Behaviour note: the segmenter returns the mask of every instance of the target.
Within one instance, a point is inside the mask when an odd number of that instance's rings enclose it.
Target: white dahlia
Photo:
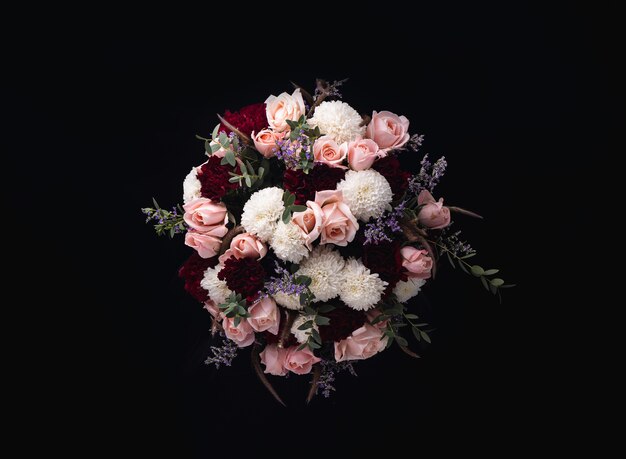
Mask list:
[[[183,200],[185,205],[190,201],[199,197],[201,197],[201,183],[197,176],[198,171],[200,167],[194,167],[186,177],[183,183]]]
[[[315,110],[313,117],[306,122],[311,126],[320,128],[321,133],[330,136],[339,144],[354,140],[359,136],[363,136],[365,132],[365,126],[361,126],[362,118],[357,111],[347,104],[341,101],[327,101],[320,104]]]
[[[301,344],[307,341],[311,332],[310,329],[304,330],[298,330],[298,328],[306,322],[310,320],[314,320],[314,315],[302,315],[295,319],[291,329],[291,333],[295,336],[296,340]],[[319,328],[317,324],[313,323],[313,328],[319,332]]]
[[[304,306],[300,304],[299,295],[287,294],[283,292],[278,292],[272,295],[277,304],[291,310],[301,310]]]
[[[281,217],[284,210],[284,206],[282,200],[283,190],[276,187],[270,187],[258,191],[252,194],[250,198],[244,206],[241,222],[246,231],[256,235],[264,242],[271,238],[277,226],[277,222]]]
[[[393,292],[397,298],[400,303],[404,303],[418,294],[421,288],[427,281],[423,279],[410,278],[406,281],[401,281],[397,283],[393,290]]]
[[[373,308],[379,302],[388,283],[380,279],[378,274],[372,274],[368,268],[364,266],[360,260],[351,258],[346,261],[343,273],[343,280],[339,294],[342,301],[350,307],[356,310],[367,310]]]
[[[344,201],[350,209],[355,217],[363,221],[368,221],[370,217],[377,218],[386,210],[391,210],[390,205],[393,195],[390,185],[382,175],[373,169],[361,171],[348,171],[342,181],[337,186],[337,190],[342,190]]]
[[[204,276],[200,283],[201,287],[208,291],[209,297],[218,305],[226,302],[226,298],[232,293],[225,281],[218,279],[218,274],[224,266],[219,264],[213,268],[209,268],[205,271]]]
[[[318,245],[311,254],[308,259],[301,264],[297,274],[307,276],[311,278],[311,283],[308,287],[315,296],[314,302],[322,301],[326,301],[335,297],[339,294],[342,282],[342,274],[345,263],[344,259],[328,245]]]
[[[299,263],[305,257],[310,253],[305,245],[305,240],[301,230],[298,226],[291,222],[286,223],[279,221],[270,240],[270,245],[279,259],[293,263]]]

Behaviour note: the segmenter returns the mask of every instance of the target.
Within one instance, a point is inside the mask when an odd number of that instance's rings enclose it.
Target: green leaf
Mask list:
[[[335,308],[333,305],[329,304],[323,304],[317,308],[320,313],[327,313],[335,309]]]
[[[404,338],[400,336],[396,336],[395,339],[398,344],[404,347],[407,347],[408,345],[408,341]]]
[[[175,227],[171,227],[169,232],[170,238],[173,238],[175,234]]]
[[[312,349],[320,349],[321,347],[322,346],[318,344],[311,340],[308,341],[308,346]]]
[[[299,298],[300,304],[300,305],[304,305],[303,306],[307,304],[307,297],[306,292],[302,292],[304,293],[301,293]]]
[[[303,212],[307,210],[307,207],[302,205],[291,205],[290,208],[292,212]]]
[[[481,282],[483,285],[485,289],[489,291],[489,286],[487,282],[486,278],[481,276],[480,278]]]
[[[321,343],[321,337],[318,331],[314,328],[312,328],[310,333],[313,340],[318,343]]]
[[[455,264],[450,254],[450,252],[446,251],[447,258],[452,267],[456,269]]]
[[[246,165],[248,172],[251,175],[255,175],[255,172],[253,167],[249,161],[246,161],[245,165]]]
[[[321,326],[326,325],[327,325],[330,323],[330,319],[326,317],[318,315],[315,318],[315,323]]]
[[[152,200],[155,207],[155,209],[160,210],[160,208],[155,198],[153,197],[152,196]]]
[[[282,218],[283,223],[287,224],[290,220],[291,216],[291,212],[289,207],[286,207],[283,213]]]
[[[466,267],[464,263],[463,262],[459,262],[458,264],[459,266],[462,270],[463,271],[467,274],[469,274],[469,272]]]
[[[516,284],[505,284],[499,287],[500,289],[504,289],[516,287]]]
[[[246,174],[245,177],[245,182],[248,187],[251,187],[252,185],[252,181],[250,175]]]
[[[221,124],[217,124],[214,129],[212,133],[212,138],[215,139],[218,137],[219,133],[219,129]]]
[[[309,306],[305,306],[304,310],[307,314],[312,315],[314,315],[318,313],[313,308]]]
[[[234,319],[234,326],[236,327],[240,324],[241,320],[241,317],[240,316],[236,316]]]
[[[258,175],[259,179],[262,179],[265,171],[265,169],[262,165],[258,170]]]
[[[312,280],[312,278],[308,276],[300,275],[301,276],[297,276],[296,281],[298,284],[302,284],[306,286],[308,286],[311,284]]]
[[[413,329],[411,329],[414,336],[417,340],[417,341],[421,341],[421,338],[420,331],[418,328],[414,327],[411,328]]]
[[[383,321],[389,318],[389,316],[385,314],[381,314],[376,317],[370,322],[372,325]]]
[[[463,260],[476,256],[476,252],[474,252],[469,254],[468,254],[462,257],[459,258]]]
[[[218,137],[219,141],[219,142],[223,147],[226,143],[227,146],[229,144],[229,140],[227,135],[223,132],[220,132]]]
[[[218,143],[214,143],[210,145],[210,150],[212,154],[216,152],[221,149],[221,145],[217,144]],[[207,151],[209,151],[208,149]]]
[[[305,330],[309,329],[313,327],[313,321],[311,320],[309,320],[305,322],[296,329],[301,330]]]
[[[420,334],[423,339],[428,343],[431,343],[431,340],[429,336],[426,332],[420,330]]]
[[[498,288],[490,284],[489,287],[490,290],[492,294],[496,295],[498,291]]]
[[[490,276],[495,274],[499,272],[499,269],[489,269],[484,272],[485,277],[486,276]]]
[[[393,339],[389,338],[388,339],[387,343],[385,347],[386,349],[390,348],[394,341]],[[381,340],[385,338],[384,337],[382,338],[381,339]]]
[[[229,182],[232,183],[240,182],[241,179],[240,176],[234,176],[229,179]]]
[[[220,162],[220,165],[224,166],[224,165],[228,164],[228,162],[226,158],[227,157],[223,157]]]
[[[225,155],[224,158],[227,162],[229,164],[233,167],[235,167],[236,163],[235,156],[233,151],[229,149],[230,150],[227,150]]]
[[[405,314],[405,318],[410,319],[418,319],[419,317],[417,315],[413,314]]]
[[[471,272],[474,276],[479,277],[483,275],[484,275],[484,270],[481,266],[477,265],[473,265],[471,268]]]
[[[306,348],[308,344],[306,341],[305,343],[301,344],[297,349],[298,351],[302,350]]]
[[[490,280],[490,284],[494,286],[495,287],[499,287],[503,285],[504,285],[504,280],[500,278],[495,278]]]

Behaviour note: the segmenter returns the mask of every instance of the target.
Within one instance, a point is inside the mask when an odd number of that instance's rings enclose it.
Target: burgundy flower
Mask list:
[[[390,155],[380,159],[373,164],[372,168],[384,176],[390,185],[395,199],[399,199],[401,197],[408,187],[408,182],[411,175],[410,173],[401,169],[399,161],[395,155],[390,154]]]
[[[258,132],[268,126],[264,103],[258,103],[243,107],[237,112],[232,112],[227,110],[223,117],[226,121],[235,127],[244,134],[251,135],[252,131]],[[219,130],[228,134],[232,131],[222,124]]]
[[[343,305],[323,315],[330,319],[329,325],[325,326],[321,326],[319,331],[323,342],[335,342],[346,338],[351,335],[353,331],[361,327],[366,321],[366,316],[364,312],[354,310]]]
[[[203,164],[197,176],[201,184],[201,196],[210,199],[214,201],[218,201],[230,191],[235,189],[239,186],[237,182],[233,183],[228,182],[231,177],[228,173],[233,171],[232,167],[228,165],[220,165],[221,159],[215,156],[211,156],[207,163]],[[237,166],[236,173],[241,173],[239,166]]]
[[[218,279],[225,281],[229,289],[244,296],[250,302],[255,300],[259,291],[263,288],[266,275],[265,271],[262,266],[257,260],[250,258],[246,258],[238,259],[232,256],[224,262],[224,266],[218,274]]]
[[[390,294],[398,282],[407,280],[406,270],[402,266],[401,244],[397,239],[392,242],[382,242],[378,244],[369,244],[363,246],[363,253],[362,260],[364,265],[374,273],[378,273],[380,278],[389,283],[384,293],[385,297]]]
[[[200,283],[203,278],[205,272],[208,268],[212,268],[216,266],[218,262],[218,258],[216,257],[205,259],[199,256],[197,252],[194,252],[181,267],[178,274],[180,278],[184,279],[185,283],[184,287],[187,292],[200,302],[205,302],[208,298],[208,292],[200,286]]]
[[[339,182],[345,177],[345,170],[338,168],[333,168],[326,165],[317,163],[313,169],[307,175],[301,170],[286,170],[284,174],[284,188],[297,196],[295,203],[299,205],[305,205],[307,200],[315,200],[315,191],[330,190],[334,190]]]

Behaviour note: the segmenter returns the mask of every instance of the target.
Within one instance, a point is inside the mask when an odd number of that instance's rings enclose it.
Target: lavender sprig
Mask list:
[[[307,285],[301,282],[295,274],[291,274],[288,270],[284,268],[276,261],[274,270],[277,275],[270,278],[269,282],[264,283],[266,292],[265,296],[269,295],[273,295],[277,293],[284,293],[290,295],[297,295],[299,296],[307,290]]]
[[[325,398],[329,398],[336,389],[333,384],[336,379],[336,375],[347,370],[352,376],[358,376],[353,367],[353,363],[345,361],[343,362],[337,362],[329,360],[322,360],[321,364],[322,366],[322,372],[317,384],[316,393],[320,390]]]
[[[324,80],[320,79],[316,80],[316,87],[313,98],[316,103],[321,98],[320,102],[324,99],[331,97],[342,98],[342,94],[340,92],[339,87],[343,85],[348,80],[347,78],[342,80],[336,80],[330,84]]]
[[[416,195],[422,191],[427,190],[432,193],[434,189],[445,173],[447,162],[443,156],[432,164],[428,158],[428,153],[422,158],[420,172],[409,180],[409,190]]]
[[[476,250],[472,248],[468,242],[464,241],[459,238],[461,232],[460,230],[448,235],[444,232],[442,239],[446,248],[445,250],[449,252],[453,255],[457,257],[464,257],[468,255],[475,254]]]
[[[210,349],[213,355],[208,357],[207,358],[204,363],[208,365],[214,364],[217,370],[223,365],[231,367],[233,359],[237,356],[238,347],[236,343],[228,338],[227,339],[223,333],[220,334],[222,341],[220,345],[216,346],[211,346]]]
[[[403,201],[394,209],[377,218],[377,220],[366,225],[364,234],[366,238],[364,244],[372,244],[376,245],[384,241],[392,242],[392,239],[389,234],[402,231],[399,222],[403,215],[406,207],[406,201]]]
[[[156,222],[154,226],[157,235],[169,234],[172,239],[175,234],[182,233],[187,227],[183,219],[184,210],[179,206],[173,207],[171,211],[170,211],[161,208],[153,197],[153,202],[156,208],[142,208],[142,213],[146,215],[146,223],[152,221]]]

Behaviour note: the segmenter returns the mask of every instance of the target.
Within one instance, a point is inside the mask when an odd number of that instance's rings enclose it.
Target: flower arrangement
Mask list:
[[[334,389],[335,375],[344,370],[354,374],[353,362],[373,357],[394,344],[413,357],[405,331],[409,329],[416,340],[430,343],[429,326],[411,311],[411,301],[436,274],[438,261],[446,257],[452,266],[478,278],[486,289],[499,297],[502,289],[513,286],[496,276],[498,269],[486,269],[467,261],[477,253],[452,228],[453,214],[481,218],[476,214],[432,196],[448,165],[443,157],[433,162],[424,154],[419,172],[414,176],[400,167],[399,154],[415,155],[423,143],[423,136],[409,133],[409,119],[384,110],[364,117],[341,99],[340,88],[345,80],[328,83],[319,79],[312,95],[300,87],[235,112],[225,112],[209,138],[196,136],[203,141],[208,159],[191,170],[183,182],[183,205],[166,211],[154,201],[154,207],[142,209],[159,234],[184,234],[184,243],[195,251],[179,270],[187,291],[212,315],[214,336],[219,334],[222,343],[211,348],[206,364],[229,366],[240,348],[252,346],[252,363],[262,382],[279,402],[283,403],[266,375],[313,374],[308,401],[319,391],[327,398]]]

